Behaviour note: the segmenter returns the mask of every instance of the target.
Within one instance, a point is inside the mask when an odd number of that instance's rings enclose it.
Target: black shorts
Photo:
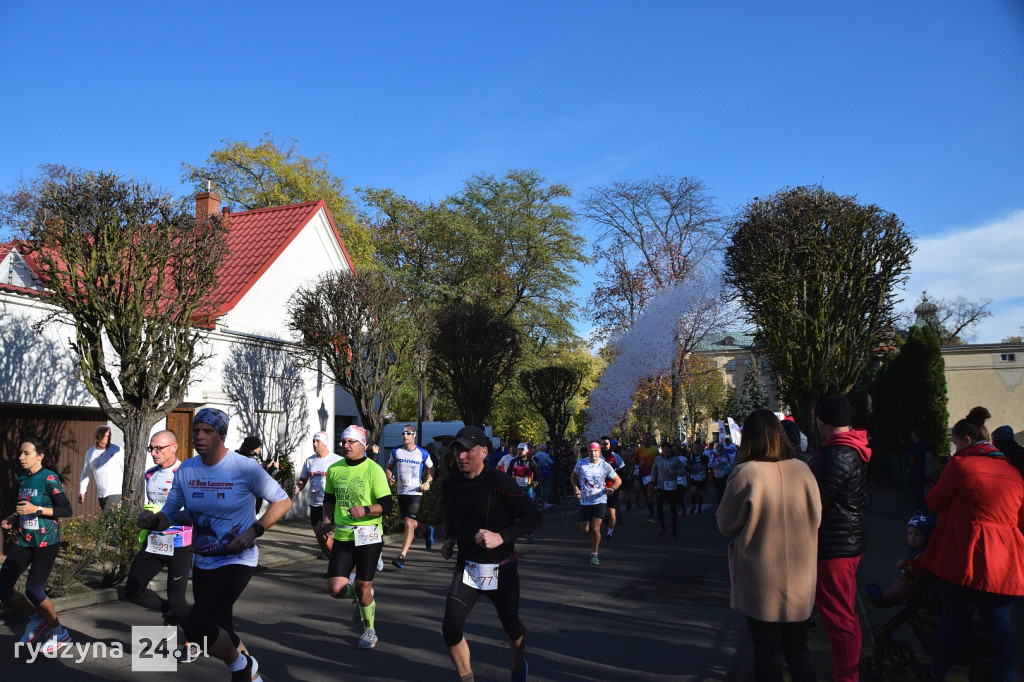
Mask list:
[[[315,529],[324,518],[322,506],[309,506],[310,515],[309,516],[311,526]]]
[[[607,509],[607,504],[601,503],[603,504],[587,505],[580,505],[579,519],[580,523],[586,523],[594,519],[603,519]]]
[[[447,646],[454,646],[463,640],[463,631],[467,617],[481,594],[486,595],[495,607],[503,629],[511,640],[517,640],[525,634],[525,628],[519,618],[520,584],[516,560],[498,569],[498,584],[496,590],[480,590],[465,584],[463,580],[463,569],[457,567],[454,572],[452,582],[448,592],[442,626],[444,640]]]
[[[329,578],[338,577],[348,577],[354,566],[356,573],[356,580],[363,581],[372,581],[382,552],[383,543],[377,543],[368,545],[356,546],[354,541],[344,541],[334,540],[327,573]]]
[[[422,495],[398,495],[398,500],[400,515],[403,518],[410,518],[415,520],[421,503]]]

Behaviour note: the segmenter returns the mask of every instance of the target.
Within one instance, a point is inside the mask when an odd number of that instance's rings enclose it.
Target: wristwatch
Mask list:
[[[257,522],[253,524],[252,528],[254,531],[257,538],[259,538],[263,536],[266,530],[262,525]]]

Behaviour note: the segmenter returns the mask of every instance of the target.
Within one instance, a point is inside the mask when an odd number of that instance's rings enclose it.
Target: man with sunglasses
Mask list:
[[[417,531],[425,537],[425,549],[430,550],[434,543],[434,528],[419,523],[417,517],[423,492],[429,491],[434,475],[434,465],[429,453],[415,444],[416,428],[409,424],[402,429],[403,445],[392,450],[385,471],[389,485],[397,485],[397,492],[400,514],[404,520],[405,530],[403,545],[400,553],[391,563],[399,569],[404,569],[407,555]]]
[[[175,524],[160,532],[143,532],[140,536],[140,550],[135,557],[126,580],[125,593],[129,600],[141,606],[162,612],[166,624],[184,623],[189,610],[186,594],[189,572],[193,566],[191,517],[182,510],[174,520]],[[155,512],[162,508],[172,487],[178,467],[176,435],[171,431],[163,430],[153,434],[147,449],[156,465],[145,472],[146,488],[146,500],[145,509]],[[164,568],[168,568],[167,598],[163,599],[146,585]]]
[[[542,524],[542,517],[531,500],[512,478],[484,465],[488,450],[489,439],[479,427],[467,426],[460,430],[452,444],[458,470],[444,480],[442,488],[447,510],[446,539],[439,553],[448,560],[457,544],[459,555],[447,597],[442,632],[450,656],[462,680],[472,680],[469,645],[463,634],[466,618],[481,594],[486,595],[494,605],[509,642],[512,655],[512,677],[514,681],[527,679],[528,669],[525,659],[525,629],[518,615],[520,590],[514,539],[530,533]]]
[[[378,640],[375,630],[375,605],[372,583],[383,546],[382,518],[392,510],[391,492],[382,468],[366,456],[367,430],[353,424],[344,430],[341,439],[344,458],[328,468],[325,479],[324,518],[317,531],[321,535],[333,529],[334,539],[328,571],[328,593],[337,600],[357,598],[364,631],[358,642],[358,648],[365,649],[376,647]],[[355,568],[354,581],[349,577]]]

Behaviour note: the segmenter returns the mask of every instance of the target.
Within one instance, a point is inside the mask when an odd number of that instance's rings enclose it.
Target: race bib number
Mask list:
[[[383,542],[380,532],[380,526],[377,524],[370,524],[372,525],[354,526],[354,534],[355,546],[360,546],[379,543]]]
[[[634,466],[633,473],[634,476],[638,476],[639,474],[639,465],[635,465],[637,466]]]
[[[676,481],[667,480],[663,483],[664,487],[663,490],[670,491],[676,489]]]
[[[521,487],[527,487],[531,484],[529,478],[525,477],[516,477],[517,484]]]
[[[647,485],[651,482],[652,478],[652,476],[651,475],[647,475],[642,478],[642,483],[643,485]]]
[[[687,477],[683,476],[678,476],[676,480],[677,485],[684,486],[688,485],[687,484]]]
[[[168,535],[160,533],[150,533],[147,537],[147,544],[146,551],[155,555],[173,556],[174,552],[174,548],[173,535]]]
[[[31,515],[20,515],[20,526],[22,530],[39,530],[39,518],[33,514]]]
[[[421,484],[419,478],[410,474],[405,474],[401,476],[401,484],[404,489],[414,489],[419,488]]]
[[[463,583],[464,583],[476,589],[487,591],[497,589],[498,583],[498,564],[480,564],[473,562],[467,561],[463,575]]]

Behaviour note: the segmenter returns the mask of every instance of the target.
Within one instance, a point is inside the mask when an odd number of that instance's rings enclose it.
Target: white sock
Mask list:
[[[230,671],[234,672],[239,671],[245,668],[247,662],[245,654],[240,652],[236,660],[228,666]]]
[[[614,528],[609,528],[606,534],[609,536],[613,535],[614,531]]]

